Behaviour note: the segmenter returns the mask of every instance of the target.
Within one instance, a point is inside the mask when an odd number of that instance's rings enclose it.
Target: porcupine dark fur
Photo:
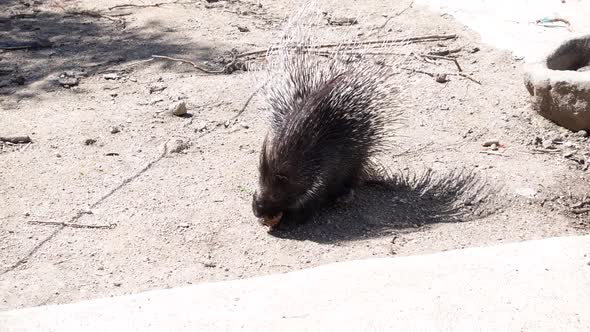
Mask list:
[[[373,171],[372,158],[387,148],[394,134],[392,126],[397,120],[399,113],[397,98],[399,91],[393,81],[391,68],[369,61],[356,61],[339,48],[330,58],[320,57],[310,51],[312,43],[311,39],[304,37],[278,49],[277,59],[268,71],[269,80],[262,90],[270,116],[270,130],[264,139],[261,150],[259,168],[259,188],[254,195],[252,205],[255,216],[267,221],[281,215],[280,223],[301,223],[309,219],[318,209],[339,199],[352,197],[353,190]]]

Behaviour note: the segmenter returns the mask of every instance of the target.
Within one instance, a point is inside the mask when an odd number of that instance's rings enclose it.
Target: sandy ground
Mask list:
[[[337,261],[379,256],[406,255],[560,235],[589,233],[590,216],[583,212],[588,186],[589,138],[560,129],[532,112],[522,80],[521,62],[507,53],[480,43],[478,36],[446,15],[439,15],[407,2],[376,1],[361,6],[352,1],[326,1],[321,5],[334,17],[360,14],[362,18],[354,27],[325,26],[326,34],[335,36],[345,29],[357,29],[362,38],[393,38],[456,33],[457,39],[407,46],[416,52],[452,50],[464,72],[482,84],[460,77],[452,61],[414,60],[411,68],[431,73],[448,73],[448,82],[440,83],[426,74],[408,71],[399,78],[419,82],[408,88],[404,127],[400,130],[398,148],[382,161],[396,173],[411,177],[385,190],[368,188],[348,207],[327,209],[311,223],[291,231],[268,234],[251,213],[251,195],[256,186],[258,150],[267,127],[259,109],[262,101],[255,97],[243,114],[238,113],[253,92],[253,73],[240,71],[218,75],[203,74],[185,62],[149,60],[153,54],[189,59],[204,67],[220,69],[232,48],[240,52],[264,49],[278,34],[283,17],[293,12],[294,5],[287,1],[180,1],[154,6],[155,2],[130,1],[134,6],[110,8],[123,3],[103,0],[98,8],[93,1],[6,1],[0,7],[0,80],[0,136],[30,135],[32,144],[1,144],[0,154],[0,309],[68,302],[202,282],[240,278],[299,269]],[[459,193],[473,181],[483,185],[491,197],[466,201]],[[184,100],[192,117],[179,118],[168,112]],[[36,41],[37,48],[5,49],[7,45]],[[497,152],[482,146],[489,139],[501,143]],[[472,177],[457,176],[458,169],[465,169]],[[419,177],[429,168],[432,176]]]

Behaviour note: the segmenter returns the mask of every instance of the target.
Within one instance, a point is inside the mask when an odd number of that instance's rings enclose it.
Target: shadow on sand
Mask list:
[[[174,57],[185,56],[195,61],[212,60],[212,49],[189,40],[180,40],[173,38],[169,30],[158,21],[154,21],[141,28],[128,28],[126,20],[131,16],[117,16],[116,12],[104,14],[97,12],[68,9],[48,10],[41,2],[2,0],[0,6],[0,94],[12,94],[33,83],[51,78],[49,86],[40,88],[47,91],[60,86],[55,81],[62,75],[83,77],[102,72],[116,65],[148,59],[154,54],[159,54]]]
[[[456,171],[438,177],[429,169],[420,175],[383,173],[375,177],[356,190],[354,201],[346,205],[335,205],[322,210],[308,223],[296,227],[290,226],[285,229],[274,230],[269,233],[276,237],[299,240],[309,240],[320,243],[333,243],[380,237],[389,235],[393,232],[403,230],[411,231],[420,227],[440,223],[450,223],[467,221],[487,215],[486,204],[495,190],[488,186],[472,172]]]

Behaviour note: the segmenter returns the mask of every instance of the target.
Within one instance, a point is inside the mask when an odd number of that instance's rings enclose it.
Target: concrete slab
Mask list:
[[[169,331],[293,331],[320,330],[357,331],[361,330],[436,331],[590,331],[590,236],[549,239],[484,248],[476,248],[419,256],[378,259],[340,263],[289,273],[242,280],[204,284],[183,288],[147,292],[141,294],[62,305],[47,306],[0,313],[0,331]]]
[[[573,0],[560,1],[556,0],[417,0],[416,3],[424,5],[434,10],[451,15],[461,22],[480,34],[483,42],[499,48],[512,51],[516,56],[525,58],[527,62],[534,62],[564,40],[590,32],[590,5],[589,1]],[[570,29],[563,28],[564,24],[558,23],[553,23],[543,26],[535,24],[536,21],[545,18],[561,18],[567,20],[570,24]]]

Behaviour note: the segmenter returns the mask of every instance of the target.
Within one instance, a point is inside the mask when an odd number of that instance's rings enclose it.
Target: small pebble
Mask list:
[[[116,80],[120,78],[121,76],[116,73],[106,73],[108,74],[104,74],[103,77],[106,80]]]
[[[249,125],[244,122],[241,122],[240,124],[244,129],[248,129],[249,127]]]
[[[149,93],[151,94],[156,92],[160,92],[166,89],[168,87],[164,85],[156,85],[154,86],[150,86],[149,89]]]
[[[435,77],[435,81],[439,83],[444,83],[448,82],[448,79],[446,74],[436,74]]]
[[[76,77],[60,77],[58,80],[58,82],[62,87],[67,88],[73,87],[78,85],[80,80]]]
[[[542,144],[542,147],[546,149],[553,148],[553,140],[549,139],[545,140],[544,140]]]
[[[117,127],[115,126],[111,128],[110,133],[112,134],[116,134],[120,132],[120,129]]]
[[[90,139],[86,139],[84,142],[84,144],[88,146],[89,145],[94,145],[96,143],[96,139],[94,139],[88,138]]]
[[[248,32],[250,31],[249,28],[240,26],[237,27],[240,32]]]
[[[177,226],[179,227],[184,228],[189,228],[189,224],[187,223],[181,223]]]
[[[173,153],[180,153],[189,148],[190,147],[189,143],[182,140],[176,140],[173,147],[171,148],[170,152]]]
[[[200,131],[198,132],[205,131],[207,128],[207,123],[203,121],[204,122],[199,122],[197,126],[196,131]]]
[[[120,282],[115,282],[113,285],[116,287],[119,287],[123,284]]]
[[[500,140],[493,139],[492,140],[488,140],[483,143],[483,147],[489,147],[494,145],[498,146],[500,144],[499,141]]]
[[[187,110],[185,102],[182,102],[179,104],[173,109],[172,114],[176,116],[183,116],[187,114]]]

